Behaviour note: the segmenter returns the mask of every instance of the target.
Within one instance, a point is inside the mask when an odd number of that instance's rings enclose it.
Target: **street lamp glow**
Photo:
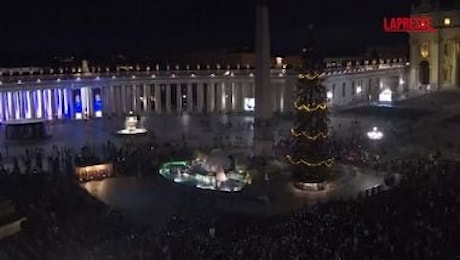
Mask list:
[[[451,25],[451,19],[448,17],[446,17],[446,19],[445,17],[443,21],[444,25],[449,26],[447,25]]]
[[[380,131],[379,131],[377,127],[373,127],[373,129],[371,131],[367,132],[367,135],[369,139],[374,140],[381,140],[383,137],[383,133]]]
[[[358,86],[356,90],[356,94],[360,94],[362,91],[362,87],[360,86]]]
[[[328,91],[327,93],[327,97],[328,99],[332,99],[333,98],[333,94],[332,91]]]

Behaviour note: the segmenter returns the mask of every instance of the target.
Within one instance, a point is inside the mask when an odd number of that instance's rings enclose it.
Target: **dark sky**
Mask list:
[[[245,47],[253,47],[254,11],[252,0],[70,0],[49,0],[33,1],[16,0],[2,2],[0,10],[0,53],[36,55],[67,54],[102,55],[115,53],[138,54],[150,53],[154,55],[178,52],[194,52],[212,49],[237,49]],[[383,16],[407,15],[410,10],[410,0],[272,0],[271,11],[272,47],[275,52],[296,52],[301,48],[308,23],[314,23],[321,32],[322,41],[328,50],[342,52],[358,50],[369,45],[405,44],[407,40],[405,34],[383,34],[381,25]]]

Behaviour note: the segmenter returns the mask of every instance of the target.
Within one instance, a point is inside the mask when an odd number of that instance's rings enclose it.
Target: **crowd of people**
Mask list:
[[[341,152],[336,156],[345,160],[353,153],[358,153],[366,167],[371,167],[401,174],[404,178],[396,187],[378,193],[345,201],[332,201],[302,208],[294,214],[281,217],[242,216],[204,209],[199,215],[191,217],[175,217],[166,225],[158,229],[137,226],[126,221],[118,212],[91,196],[79,184],[72,172],[72,166],[99,161],[113,161],[120,173],[129,168],[143,172],[157,163],[174,156],[185,156],[191,152],[178,143],[127,143],[121,147],[109,142],[99,146],[85,146],[78,151],[55,147],[46,153],[42,150],[29,150],[17,158],[13,158],[13,170],[5,170],[0,176],[0,195],[12,201],[20,213],[27,217],[20,233],[0,243],[0,259],[86,259],[90,260],[109,259],[453,259],[460,256],[460,207],[459,180],[460,162],[442,159],[435,156],[416,159],[404,159],[381,162],[363,150],[361,141],[354,140],[338,141],[333,145]],[[45,160],[50,167],[44,168]],[[157,158],[152,164],[151,158]]]

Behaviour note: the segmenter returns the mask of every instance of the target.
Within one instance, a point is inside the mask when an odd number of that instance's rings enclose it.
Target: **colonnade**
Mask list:
[[[72,98],[72,94],[69,89],[59,88],[48,89],[22,90],[0,91],[0,120],[4,121],[13,120],[36,119],[45,119],[50,120],[54,118],[63,118],[67,115],[70,115],[72,108],[68,105]]]
[[[220,74],[216,71],[208,71],[201,74],[188,72],[166,73],[159,74],[141,73],[137,75],[123,74],[91,74],[80,76],[68,75],[66,80],[52,75],[45,79],[26,80],[19,77],[6,83],[0,75],[0,121],[31,119],[79,119],[123,115],[132,111],[139,114],[208,113],[237,113],[255,110],[254,73],[228,73]],[[330,106],[345,106],[355,103],[358,97],[373,96],[377,100],[378,94],[388,86],[395,93],[407,91],[407,75],[405,67],[396,67],[392,69],[359,70],[352,72],[348,69],[336,69],[327,73],[323,83],[327,88]],[[275,72],[272,76],[272,112],[291,112],[296,94],[297,75],[293,73]],[[379,86],[378,82],[387,83]]]
[[[205,113],[237,113],[254,110],[254,84],[253,80],[190,80],[186,81],[160,80],[142,80],[101,80],[97,82],[91,82],[83,80],[77,82],[62,80],[59,84],[51,83],[47,86],[46,82],[39,87],[29,86],[0,89],[0,121],[36,119],[52,120],[57,119],[79,119],[123,115],[132,112],[140,114]],[[280,80],[272,82],[276,87],[273,103],[273,112],[285,112],[286,91],[285,82]]]
[[[194,82],[190,83],[174,82],[148,82],[147,83],[120,85],[110,85],[102,88],[102,100],[104,100],[103,113],[110,115],[118,115],[126,113],[130,111],[143,114],[154,113],[160,114],[169,113],[214,113],[241,112],[251,110],[245,107],[245,100],[254,98],[253,91],[253,83],[235,82]]]

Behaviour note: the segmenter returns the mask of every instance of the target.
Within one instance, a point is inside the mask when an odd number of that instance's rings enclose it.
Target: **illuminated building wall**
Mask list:
[[[255,108],[254,70],[248,69],[224,70],[225,69],[164,71],[153,71],[102,73],[82,77],[70,74],[61,79],[62,75],[48,75],[2,76],[0,71],[0,120],[37,119],[49,120],[94,118],[108,116],[122,116],[131,111],[138,114],[207,113],[229,113],[252,112]],[[403,86],[407,81],[405,71],[405,60],[391,63],[374,64],[351,66],[325,69],[324,84],[326,88],[330,106],[343,106],[360,103],[357,101],[379,101],[379,96],[384,89],[391,89],[396,99],[398,92],[403,90]],[[297,80],[296,72],[282,69],[272,69],[271,79],[273,94],[273,112],[292,112]]]

